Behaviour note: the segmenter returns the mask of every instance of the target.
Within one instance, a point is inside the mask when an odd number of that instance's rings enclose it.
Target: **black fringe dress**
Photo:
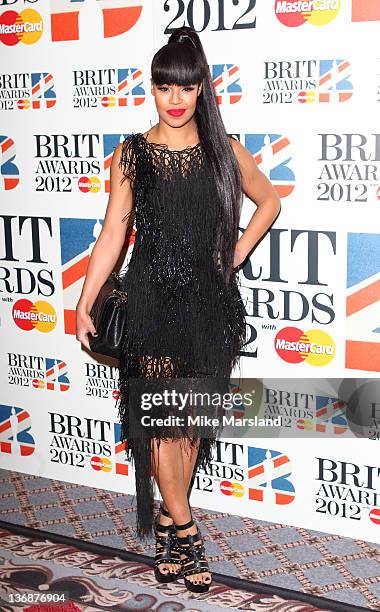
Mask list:
[[[131,179],[134,202],[133,208],[136,230],[135,242],[126,273],[122,276],[122,288],[127,294],[127,330],[122,343],[119,367],[119,384],[118,409],[121,426],[121,439],[126,442],[127,452],[135,467],[138,536],[143,537],[151,533],[153,522],[154,484],[152,473],[151,438],[166,439],[181,436],[191,443],[200,443],[194,473],[199,466],[207,467],[211,460],[212,449],[220,429],[212,426],[204,436],[195,428],[186,425],[141,427],[141,392],[148,390],[153,383],[166,385],[169,380],[192,382],[191,390],[208,378],[228,380],[246,338],[245,309],[234,273],[230,285],[226,284],[214,258],[214,241],[221,212],[212,173],[201,143],[178,151],[169,150],[166,145],[148,142],[142,133],[134,133],[123,141],[120,163],[124,176]],[[168,414],[161,405],[155,413]]]

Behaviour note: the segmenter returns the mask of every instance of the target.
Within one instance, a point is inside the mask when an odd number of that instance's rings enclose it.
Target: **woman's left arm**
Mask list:
[[[240,265],[246,258],[256,244],[272,224],[277,217],[281,209],[281,201],[270,181],[259,169],[251,153],[237,140],[231,138],[229,139],[240,167],[242,179],[242,188],[244,192],[257,206],[246,229],[240,237],[236,244],[234,259],[234,268]]]

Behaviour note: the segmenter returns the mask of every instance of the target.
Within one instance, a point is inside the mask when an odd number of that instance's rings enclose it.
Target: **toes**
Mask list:
[[[197,574],[189,577],[192,582],[197,585],[200,584],[210,584],[212,580],[210,575],[209,573],[205,574],[204,573],[202,574]]]

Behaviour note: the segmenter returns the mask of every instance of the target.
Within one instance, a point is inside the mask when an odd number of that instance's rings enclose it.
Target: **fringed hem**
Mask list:
[[[121,427],[121,441],[126,441],[128,458],[133,461],[136,473],[137,533],[142,539],[151,533],[153,525],[154,485],[151,444],[152,438],[160,440],[182,438],[191,444],[200,443],[194,472],[201,466],[207,469],[210,464],[219,429],[207,431],[207,435],[197,436],[198,431],[165,427],[152,429],[149,435],[140,430],[137,423],[141,403],[130,383],[140,381],[140,388],[157,380],[166,385],[171,380],[195,379],[212,383],[214,378],[228,379],[238,359],[246,334],[245,311],[234,275],[231,282],[226,283],[215,261],[215,241],[223,214],[215,188],[212,172],[201,146],[178,152],[150,144],[139,133],[130,135],[123,144],[120,163],[124,176],[130,180],[133,187],[133,209],[136,221],[136,239],[128,270],[122,281],[122,290],[128,292],[127,311],[127,328],[120,356],[118,410]]]

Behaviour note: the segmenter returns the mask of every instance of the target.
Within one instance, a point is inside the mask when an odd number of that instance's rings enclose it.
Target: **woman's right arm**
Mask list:
[[[127,223],[122,222],[122,218],[132,210],[132,191],[129,179],[125,180],[121,186],[120,182],[123,177],[123,172],[119,166],[122,144],[116,146],[112,159],[110,170],[110,193],[102,229],[92,251],[80,297],[76,309],[76,336],[79,341],[90,350],[87,334],[90,333],[95,335],[96,331],[90,316],[91,309],[100,289],[112,271],[118,259],[125,240]]]

